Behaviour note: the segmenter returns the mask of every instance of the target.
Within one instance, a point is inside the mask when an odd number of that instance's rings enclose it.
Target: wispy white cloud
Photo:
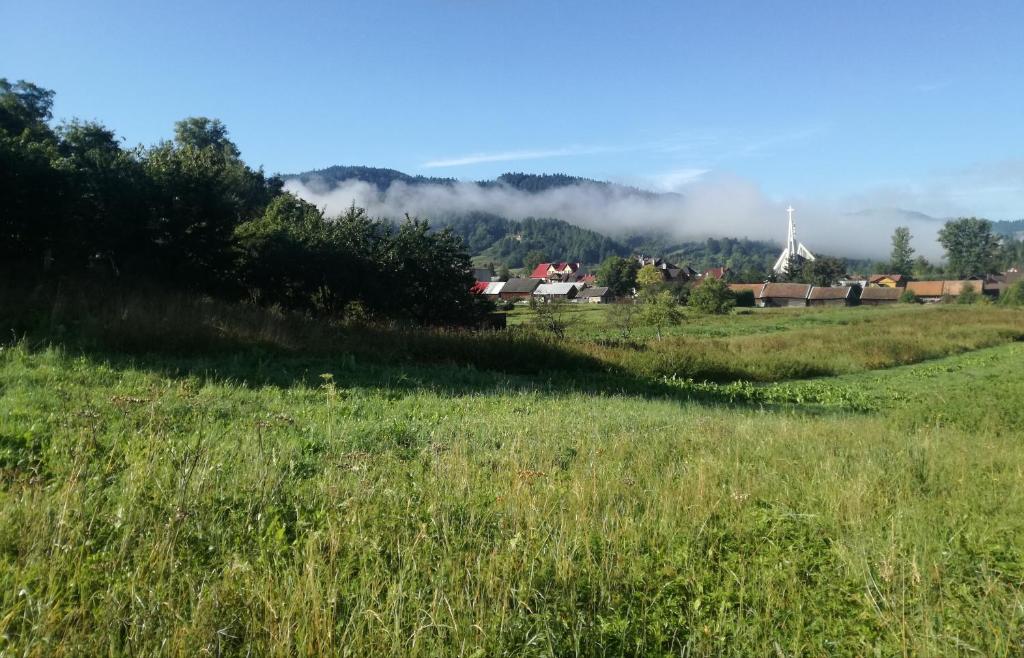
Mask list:
[[[619,149],[597,146],[571,146],[562,148],[530,150],[518,150],[489,153],[477,153],[432,160],[425,162],[420,166],[426,168],[442,168],[494,162],[522,161],[595,154],[614,151]]]

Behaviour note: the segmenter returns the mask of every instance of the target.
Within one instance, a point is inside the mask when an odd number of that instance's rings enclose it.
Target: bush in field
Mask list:
[[[706,314],[723,314],[729,312],[736,304],[736,299],[726,283],[720,279],[709,277],[704,280],[692,290],[688,300],[688,306]]]
[[[661,331],[663,327],[681,323],[684,314],[671,291],[664,290],[649,294],[644,297],[641,314],[646,323],[655,327],[659,341],[662,336]]]
[[[916,303],[919,301],[918,298],[913,291],[909,290],[904,290],[901,294],[899,298],[899,303]]]
[[[956,303],[961,304],[975,304],[980,302],[980,296],[974,288],[973,286],[963,286],[959,295],[956,299]]]
[[[638,311],[638,306],[631,301],[613,304],[609,310],[606,317],[609,326],[624,339],[628,339],[636,322]]]
[[[534,311],[534,316],[531,321],[530,325],[537,329],[554,335],[558,338],[564,338],[569,325],[568,306],[563,300],[554,299],[546,302],[540,301],[535,302],[535,298],[531,297],[531,307]]]
[[[1019,280],[1006,288],[999,299],[1000,305],[1019,307],[1024,306],[1024,280]]]

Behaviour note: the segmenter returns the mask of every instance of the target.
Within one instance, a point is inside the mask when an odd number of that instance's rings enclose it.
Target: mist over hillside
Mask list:
[[[755,183],[733,176],[709,176],[687,186],[682,193],[656,193],[638,188],[560,174],[540,175],[510,173],[488,181],[465,181],[409,175],[396,170],[365,167],[333,167],[284,177],[286,189],[334,214],[355,203],[376,216],[398,219],[407,213],[436,221],[476,213],[518,220],[529,218],[556,218],[622,241],[628,235],[663,235],[676,242],[733,237],[781,244],[786,234],[786,204],[769,198]],[[889,254],[891,233],[896,226],[910,226],[916,251],[932,259],[942,254],[934,238],[943,221],[925,214],[897,208],[844,209],[829,202],[807,199],[792,199],[800,238],[812,251],[861,258],[884,258]]]

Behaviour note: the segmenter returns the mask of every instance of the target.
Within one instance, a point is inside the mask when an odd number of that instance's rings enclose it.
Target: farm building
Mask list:
[[[904,289],[892,287],[876,287],[865,288],[861,293],[859,302],[863,305],[884,305],[898,302],[900,297],[904,293]]]
[[[858,298],[856,294],[858,289],[854,287],[812,287],[807,300],[808,306],[849,306],[855,304]]]
[[[514,278],[506,282],[499,292],[499,299],[507,301],[521,301],[528,300],[540,284],[540,280],[529,278]]]
[[[578,290],[573,283],[565,282],[559,282],[555,283],[547,283],[541,284],[534,290],[533,295],[546,301],[559,300],[569,300],[576,297]]]
[[[486,282],[476,281],[470,288],[470,293],[476,295],[483,294],[488,285]]]
[[[970,287],[980,295],[984,292],[984,283],[979,280],[967,280],[957,281],[913,281],[908,283],[906,289],[914,293],[922,302],[936,302],[941,300],[944,296],[957,297],[965,287]]]
[[[592,287],[584,289],[578,293],[577,300],[583,303],[610,303],[613,299],[613,295],[608,287]]]
[[[807,300],[811,290],[812,286],[808,284],[790,283],[765,283],[756,302],[758,307],[803,307],[807,305]]]
[[[488,283],[486,287],[481,293],[488,299],[492,301],[499,299],[500,294],[506,282],[498,281]]]
[[[738,283],[734,284],[728,284],[728,289],[734,294],[738,306],[754,306],[765,284],[763,283]]]

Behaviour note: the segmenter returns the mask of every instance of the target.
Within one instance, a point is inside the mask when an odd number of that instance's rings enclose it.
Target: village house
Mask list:
[[[529,300],[533,293],[540,284],[539,280],[531,278],[516,278],[508,280],[498,293],[499,299],[505,301],[524,301]]]
[[[529,278],[543,281],[547,279],[549,270],[551,267],[551,263],[544,262],[538,264],[533,270],[529,276]]]
[[[550,263],[546,262],[537,265],[530,274],[530,278],[545,281],[555,282],[566,281],[572,281],[576,279],[577,272],[581,269],[582,264],[578,262],[571,263],[567,262]]]
[[[850,306],[856,303],[858,299],[857,292],[859,288],[851,287],[839,287],[812,287],[807,299],[808,306]]]
[[[867,286],[875,286],[892,288],[901,287],[905,287],[908,281],[908,277],[900,274],[873,274],[868,277],[867,282]]]
[[[537,286],[533,293],[534,297],[547,301],[560,300],[570,300],[576,297],[578,290],[576,286],[570,282],[555,282],[551,283],[544,283]]]
[[[904,288],[886,287],[873,286],[865,288],[861,293],[859,300],[861,305],[884,305],[898,302],[901,296],[904,292]]]
[[[547,277],[549,281],[558,281],[565,282],[575,280],[577,272],[581,269],[582,264],[578,262],[573,263],[565,262],[553,263],[549,269]]]
[[[756,301],[757,307],[806,307],[812,286],[808,284],[790,283],[765,283]]]
[[[646,257],[640,254],[636,259],[640,267],[651,266],[660,271],[665,281],[670,282],[678,282],[687,281],[697,277],[699,272],[688,266],[678,266],[660,258]]]
[[[983,285],[984,291],[987,295],[998,297],[1007,287],[1020,280],[1024,279],[1024,274],[1017,269],[1012,267],[1001,274],[994,275],[986,279]]]
[[[729,267],[715,267],[704,271],[701,275],[702,279],[710,278],[719,279],[724,279],[732,273]]]
[[[581,303],[611,303],[614,299],[609,288],[605,286],[600,287],[591,287],[581,290],[577,295],[577,300]]]

